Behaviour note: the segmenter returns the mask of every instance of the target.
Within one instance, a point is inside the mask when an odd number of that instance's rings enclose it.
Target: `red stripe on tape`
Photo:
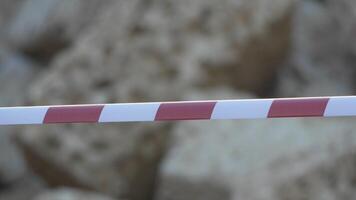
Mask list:
[[[180,103],[178,102],[176,103],[162,103],[159,108],[156,115],[155,119],[156,121],[173,120],[191,120],[206,119],[210,119],[212,113],[215,106],[216,102],[184,102]]]
[[[45,116],[44,123],[67,123],[88,122],[98,122],[101,112],[104,106],[102,105],[94,105],[90,106],[62,106],[50,107],[47,112]]]
[[[269,111],[268,117],[272,118],[279,117],[314,117],[323,116],[328,102],[330,98],[316,98],[314,99],[286,99],[274,100]]]

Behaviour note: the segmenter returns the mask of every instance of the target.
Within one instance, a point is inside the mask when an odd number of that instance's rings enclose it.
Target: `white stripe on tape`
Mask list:
[[[38,107],[24,107],[4,108],[0,108],[0,125],[5,125],[24,124],[42,124],[47,111],[49,107],[47,106],[40,106]]]
[[[129,104],[115,104],[105,105],[101,113],[101,115],[99,119],[99,122],[113,122],[134,121],[154,121],[156,114],[157,111],[160,105],[160,103],[136,103],[132,104],[128,103]]]
[[[251,100],[228,100],[218,101],[213,111],[211,119],[246,119],[263,118],[267,118],[268,113],[270,108],[273,101],[272,99],[263,99],[261,100],[255,99]]]
[[[355,116],[356,114],[356,97],[346,97],[348,98],[342,97],[331,97],[329,101],[325,111],[324,114],[325,117],[340,116]]]

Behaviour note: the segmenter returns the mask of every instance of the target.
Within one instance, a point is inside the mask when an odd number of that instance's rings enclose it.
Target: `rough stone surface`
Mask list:
[[[355,44],[351,42],[356,32],[356,11],[356,2],[351,0],[342,0],[340,1],[303,1],[298,4],[296,11],[294,23],[292,55],[287,67],[283,69],[279,77],[278,89],[276,95],[281,96],[297,96],[338,95],[353,94],[355,90],[354,81],[354,76],[356,72],[354,65],[356,58]]]
[[[326,199],[331,200],[350,199],[354,199],[356,195],[355,190],[355,169],[356,165],[355,158],[355,149],[344,155],[336,158],[332,158],[311,168],[307,173],[294,177],[287,181],[283,182],[276,192],[281,199],[296,200],[302,199],[311,200],[322,200]]]
[[[352,122],[354,119],[278,119],[276,120],[268,120],[189,122],[179,123],[172,131],[172,144],[161,167],[158,190],[156,199],[160,200],[169,199],[173,200],[194,199],[250,199],[254,200],[265,199],[302,199],[294,196],[285,185],[289,185],[296,190],[300,189],[297,194],[302,195],[308,188],[303,186],[297,187],[294,180],[309,179],[309,175],[325,164],[328,172],[325,176],[337,177],[339,173],[328,167],[338,160],[352,159],[354,155],[349,153],[356,149],[355,136],[355,127]],[[352,170],[344,170],[344,178],[345,190],[354,190]],[[317,189],[318,184],[309,184]],[[242,96],[232,92],[231,96]],[[211,92],[208,97],[217,95]],[[314,196],[319,192],[313,191]],[[352,160],[349,167],[353,167]]]
[[[270,81],[289,44],[289,32],[292,0],[243,0],[236,1],[224,0],[147,1],[135,0],[130,1],[120,0],[109,6],[87,33],[79,37],[73,48],[55,58],[49,70],[30,88],[28,102],[33,105],[118,102],[173,100],[181,99],[187,88],[226,85],[256,91],[260,90]],[[171,124],[128,124],[122,125],[89,126],[85,125],[35,126],[27,127],[19,137],[19,142],[32,169],[51,185],[66,185],[92,189],[118,197],[137,199],[149,199],[154,188],[156,170],[164,151]],[[56,16],[59,1],[46,1],[43,16]],[[33,4],[26,3],[24,9],[30,9]],[[81,7],[76,15],[86,7]],[[256,56],[262,58],[257,61]]]
[[[57,60],[49,76],[40,81],[44,88],[36,88],[34,96],[44,96],[37,93],[51,94],[57,96],[71,98],[72,102],[84,102],[90,100],[81,98],[82,94],[99,90],[101,93],[95,101],[122,101],[161,100],[176,99],[180,97],[185,87],[200,86],[228,85],[237,88],[260,92],[271,83],[274,74],[288,49],[289,30],[292,1],[281,1],[273,0],[269,2],[256,0],[252,1],[219,1],[215,0],[205,1],[158,1],[145,2],[136,0],[131,2],[119,1],[110,7],[97,25],[93,26],[91,32],[77,41],[75,49]],[[69,84],[62,86],[63,78],[62,74],[66,74],[73,88],[69,90],[65,89]],[[47,84],[48,80],[57,84]],[[227,12],[220,12],[223,8]],[[149,91],[146,85],[150,85]],[[270,4],[279,6],[268,6]]]
[[[112,198],[99,194],[91,192],[82,191],[68,188],[61,188],[63,189],[59,189],[51,190],[47,191],[34,198],[34,200],[113,200]]]
[[[152,194],[157,169],[159,161],[164,151],[166,138],[168,135],[166,125],[135,124],[135,126],[127,124],[118,125],[64,125],[37,127],[27,127],[25,132],[21,138],[20,145],[30,166],[36,173],[46,180],[49,185],[54,186],[59,186],[63,185],[95,190],[117,197],[136,199],[149,199]]]
[[[265,0],[243,1],[216,0],[202,1],[198,0],[172,1],[142,1],[138,0],[126,1],[117,1],[108,8],[87,34],[81,36],[70,50],[56,58],[48,71],[31,87],[28,100],[32,105],[119,102],[174,100],[182,99],[188,88],[195,87],[216,86],[226,84],[256,91],[269,82],[288,47],[290,11],[293,1],[269,0],[268,2],[276,6],[268,6]],[[168,132],[172,124],[163,124],[88,125],[33,126],[25,128],[18,140],[30,166],[51,185],[66,185],[92,189],[118,197],[134,199],[149,199],[154,189],[156,172],[167,143]],[[255,56],[262,57],[263,62],[256,62]],[[246,77],[252,77],[251,82],[246,82]],[[236,77],[241,77],[242,82],[238,82]]]

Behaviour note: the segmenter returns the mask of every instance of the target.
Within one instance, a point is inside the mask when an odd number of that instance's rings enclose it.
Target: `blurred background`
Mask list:
[[[356,0],[102,0],[0,0],[0,106],[7,106],[129,102],[284,97],[351,95],[356,93],[356,67]],[[0,127],[0,200],[197,200],[340,200],[356,198],[356,118],[314,119],[292,119],[178,122],[166,123],[78,124]]]

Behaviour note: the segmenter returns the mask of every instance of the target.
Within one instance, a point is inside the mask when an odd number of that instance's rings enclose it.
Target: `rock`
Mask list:
[[[94,73],[81,72],[81,77],[96,76],[99,88],[102,89],[103,85],[118,85],[114,93],[120,88],[119,93],[132,93],[133,99],[140,100],[148,99],[155,100],[159,97],[165,100],[170,99],[175,100],[181,95],[176,93],[182,88],[196,86],[203,86],[226,85],[262,93],[271,82],[288,46],[289,42],[289,25],[292,1],[283,1],[271,0],[268,4],[279,6],[264,6],[264,1],[219,1],[215,0],[207,1],[196,0],[187,2],[167,2],[155,1],[144,3],[140,1],[121,1],[110,7],[100,19],[100,23],[93,27],[91,32],[77,41],[75,51],[77,55],[67,59],[65,65],[62,60],[60,64],[54,64],[52,68],[60,68],[61,73],[66,73],[68,69],[80,65],[100,72]],[[126,101],[132,99],[123,99],[128,94],[121,94],[120,97],[111,97],[109,101],[119,100]],[[153,90],[147,91],[147,79],[154,80],[149,82]],[[169,8],[173,12],[165,12]],[[175,83],[168,86],[167,82]],[[52,80],[54,75],[46,80]],[[135,81],[131,78],[134,73]],[[220,9],[226,10],[223,14]]]
[[[178,100],[184,98],[184,94],[192,88],[212,87],[226,84],[234,88],[249,85],[248,89],[255,91],[265,86],[271,79],[288,45],[290,17],[293,0],[269,0],[267,5],[265,0],[242,0],[230,1],[226,0],[144,1],[136,0],[128,1],[122,0],[116,2],[106,9],[87,33],[80,36],[73,47],[54,59],[49,70],[31,86],[28,101],[31,105],[121,102],[155,101]],[[22,130],[18,140],[28,162],[32,169],[52,185],[61,185],[92,189],[120,198],[139,199],[150,199],[155,183],[155,176],[167,143],[172,124],[165,123],[153,124],[133,124],[107,125],[96,126],[88,125],[58,125],[40,127],[32,126]],[[236,83],[240,77],[252,77],[251,82]],[[261,55],[263,62],[256,62]],[[220,12],[221,8],[227,12]],[[262,73],[255,73],[256,69]]]
[[[353,40],[356,29],[356,17],[355,15],[356,5],[355,1],[349,0],[343,0],[341,1],[300,1],[296,10],[293,35],[293,49],[291,59],[287,67],[283,69],[280,76],[276,95],[281,96],[317,96],[322,95],[326,96],[337,95],[353,94],[355,90],[354,83],[354,75],[356,72],[354,65],[356,58],[355,44],[348,42]]]
[[[95,190],[116,197],[134,199],[149,199],[152,195],[158,164],[163,153],[168,135],[166,129],[168,129],[165,124],[155,126],[147,124],[124,125],[61,125],[40,127],[27,127],[26,132],[22,135],[20,145],[29,164],[36,174],[40,175],[50,186],[69,186]]]
[[[64,48],[68,47],[71,43],[82,31],[87,29],[90,25],[96,21],[95,19],[98,14],[111,1],[89,0],[26,0],[22,5],[18,13],[9,24],[7,36],[12,45],[18,48],[35,59],[42,62],[49,62],[52,57]]]
[[[157,200],[169,199],[174,200],[189,199],[204,200],[227,199],[249,199],[253,200],[266,199],[289,199],[289,191],[295,188],[284,188],[284,185],[292,185],[289,187],[297,187],[294,183],[297,177],[307,177],[313,171],[326,163],[332,163],[352,153],[356,149],[354,119],[313,119],[284,119],[225,121],[191,122],[181,122],[172,130],[171,146],[169,151],[166,155],[160,170],[160,175],[158,189],[156,197]],[[345,187],[352,187],[352,170],[348,170],[351,176],[343,176],[349,184]],[[302,195],[308,188],[301,185],[301,190],[297,194]],[[216,96],[214,92],[206,93],[206,97]],[[237,93],[230,93],[236,97],[240,95]],[[332,174],[339,174],[337,170]]]
[[[264,6],[264,1],[224,1],[210,0],[209,2],[197,0],[187,2],[177,1],[167,2],[155,1],[144,3],[137,1],[119,1],[106,10],[99,23],[92,27],[90,32],[78,40],[74,48],[54,61],[48,76],[39,81],[38,85],[33,91],[33,99],[41,99],[41,103],[63,103],[60,99],[70,99],[71,103],[93,102],[93,98],[84,98],[85,94],[94,91],[101,91],[94,101],[101,102],[110,101],[177,100],[182,94],[186,87],[211,87],[217,85],[225,85],[254,91],[263,90],[270,82],[278,65],[274,64],[282,60],[281,51],[286,52],[289,36],[289,17],[291,13],[292,0],[286,1],[272,0],[268,3],[279,6]],[[52,97],[41,98],[50,92]],[[217,8],[227,10],[223,14]],[[254,59],[263,55],[267,58]],[[256,63],[259,59],[264,63]],[[172,12],[165,11],[172,8]],[[67,79],[67,85],[63,78]]]
[[[160,58],[165,58],[175,54],[181,80],[192,85],[201,85],[207,87],[218,85],[226,85],[245,90],[262,93],[270,84],[288,49],[291,9],[292,1],[201,1],[181,1],[169,3],[156,2],[145,16],[144,21],[137,26],[145,32],[140,35],[144,37],[150,37],[153,44],[151,45]],[[166,13],[165,9],[171,9],[175,12]],[[269,7],[265,5],[275,5]]]
[[[91,192],[83,191],[67,188],[64,188],[60,189],[50,190],[41,194],[34,199],[35,200],[113,200],[112,198],[105,196],[104,195]]]

